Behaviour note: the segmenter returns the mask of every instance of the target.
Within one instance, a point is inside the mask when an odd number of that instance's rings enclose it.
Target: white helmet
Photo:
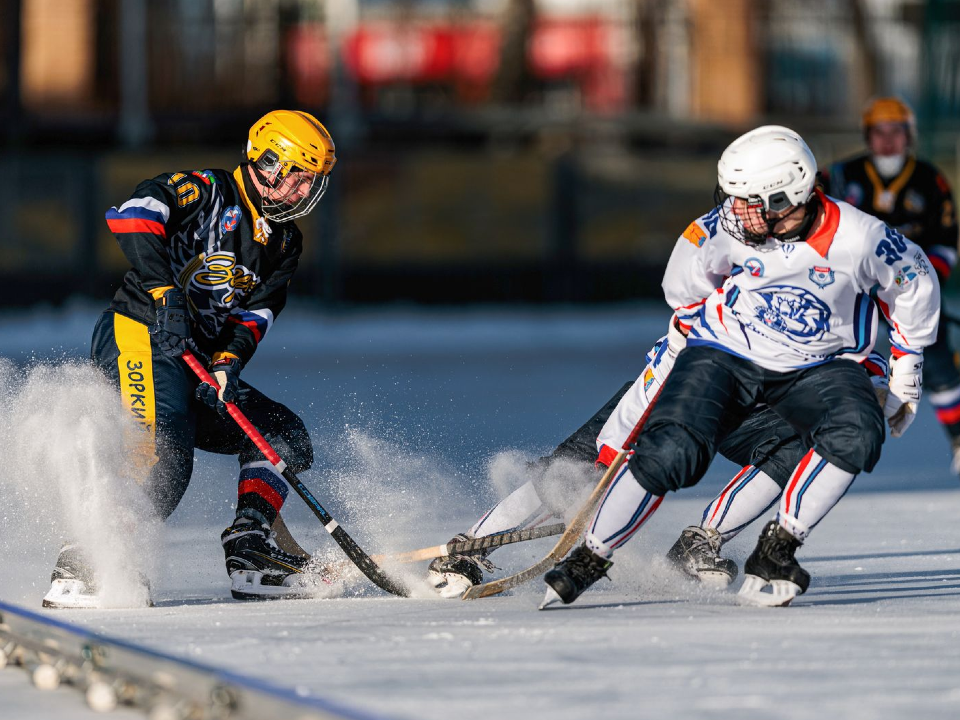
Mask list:
[[[795,132],[785,127],[770,125],[757,128],[741,136],[728,146],[718,162],[718,185],[726,196],[760,199],[764,210],[778,212],[792,206],[804,205],[813,193],[817,169],[816,161],[813,154],[802,138]]]

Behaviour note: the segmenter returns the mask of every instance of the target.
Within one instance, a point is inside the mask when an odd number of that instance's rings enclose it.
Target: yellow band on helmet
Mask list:
[[[336,164],[335,145],[327,129],[314,116],[302,111],[277,110],[267,113],[250,128],[246,152],[247,159],[263,167],[264,157],[273,157],[280,166],[280,177],[285,176],[294,166],[322,175],[328,175]]]
[[[881,123],[896,123],[905,125],[911,138],[914,139],[916,135],[916,123],[914,113],[907,103],[895,97],[879,97],[871,100],[864,110],[861,120],[862,128],[865,133],[872,127]]]

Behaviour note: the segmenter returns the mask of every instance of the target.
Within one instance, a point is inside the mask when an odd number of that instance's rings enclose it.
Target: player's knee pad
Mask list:
[[[878,403],[853,403],[847,407],[837,410],[813,434],[813,448],[823,457],[836,466],[851,473],[870,472],[878,462],[885,435],[884,417]]]
[[[641,433],[635,446],[635,451],[629,461],[630,471],[644,489],[658,496],[697,484],[706,471],[715,452],[708,442],[680,424],[669,422],[649,426]]]
[[[800,438],[795,435],[787,439],[775,437],[757,447],[751,463],[770,477],[781,489],[785,488],[796,467],[806,452],[805,448]]]
[[[300,473],[309,469],[313,462],[313,451],[311,438],[302,420],[291,412],[288,417],[284,418],[284,422],[272,428],[262,431],[263,436],[279,456],[294,473]],[[245,439],[239,458],[241,465],[251,462],[259,461],[264,459],[263,455],[250,439]]]

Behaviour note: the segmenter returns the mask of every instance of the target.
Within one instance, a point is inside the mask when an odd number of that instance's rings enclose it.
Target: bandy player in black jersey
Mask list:
[[[941,284],[945,283],[957,262],[958,224],[951,188],[942,173],[932,164],[916,157],[914,152],[917,136],[914,114],[906,103],[895,97],[884,97],[871,100],[862,115],[862,126],[868,150],[853,157],[833,164],[826,175],[827,193],[879,218],[921,247],[934,267]],[[950,439],[953,453],[952,471],[960,475],[960,377],[948,339],[948,322],[941,322],[936,342],[925,349],[924,382],[928,389],[927,395]]]
[[[293,221],[310,213],[325,192],[336,160],[334,142],[325,127],[307,112],[278,110],[267,113],[250,128],[242,162],[233,170],[189,170],[167,173],[140,183],[128,200],[106,211],[106,221],[131,266],[110,305],[97,322],[92,338],[91,359],[119,389],[123,404],[143,431],[138,447],[147,459],[142,474],[143,486],[159,519],[169,518],[184,495],[193,470],[194,448],[237,456],[240,462],[236,521],[221,534],[228,572],[235,585],[242,574],[245,595],[284,595],[304,577],[305,560],[280,551],[269,532],[289,491],[286,482],[227,414],[225,402],[235,402],[296,473],[308,469],[313,461],[312,443],[303,422],[294,412],[245,383],[239,376],[286,303],[288,285],[302,256],[302,235]],[[61,550],[44,603],[48,607],[98,607],[102,600],[95,565],[80,546],[68,544]],[[200,382],[181,357],[189,344],[209,359],[209,369],[221,389]]]

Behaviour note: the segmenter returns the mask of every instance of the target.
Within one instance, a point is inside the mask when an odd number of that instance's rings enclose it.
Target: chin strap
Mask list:
[[[775,233],[771,230],[776,223],[768,221],[768,225],[770,228],[770,236],[779,242],[784,243],[791,243],[804,241],[809,234],[816,218],[821,208],[820,198],[815,192],[805,205],[805,216],[799,225],[788,233]]]

